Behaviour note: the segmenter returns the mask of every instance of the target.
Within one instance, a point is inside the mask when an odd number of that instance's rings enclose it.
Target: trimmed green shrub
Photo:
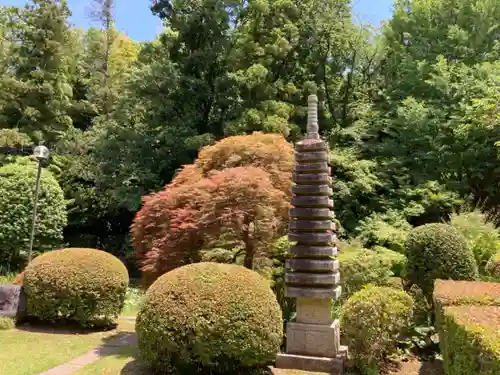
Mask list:
[[[478,374],[495,375],[500,373],[500,336],[498,332],[498,322],[500,314],[500,284],[491,282],[474,282],[443,280],[437,280],[435,286],[434,301],[437,325],[439,332],[441,353],[446,374],[461,375]]]
[[[494,306],[452,306],[444,308],[444,315],[442,323],[443,331],[440,347],[447,348],[443,356],[446,374],[461,375],[480,374],[495,375],[500,373],[500,338],[498,332],[498,316],[500,316],[500,307]]]
[[[19,267],[22,262],[22,254],[28,249],[34,200],[34,193],[37,171],[36,163],[25,158],[20,158],[17,163],[0,167],[0,264],[7,264],[14,268]],[[39,192],[36,229],[33,248],[39,251],[51,249],[59,245],[63,238],[63,230],[67,223],[66,207],[63,192],[54,176],[48,170],[42,170]]]
[[[24,288],[26,292],[28,301],[28,310],[33,316],[45,321],[70,320],[82,326],[94,326],[110,324],[115,321],[123,307],[129,280],[127,269],[119,259],[104,251],[92,249],[70,248],[45,253],[34,259],[26,268],[24,272]]]
[[[339,260],[341,264],[342,299],[347,299],[354,293],[360,290],[367,284],[384,285],[388,285],[389,279],[395,275],[392,270],[395,264],[404,263],[405,257],[400,254],[387,249],[383,251],[378,251],[363,249],[357,251],[341,252],[339,256]]]
[[[470,247],[473,252],[480,272],[484,271],[486,264],[493,255],[500,251],[500,236],[493,223],[488,220],[485,214],[477,210],[475,211],[452,215],[450,223],[455,228],[465,237]]]
[[[473,254],[468,245],[464,237],[454,228],[448,224],[433,223],[414,228],[409,235],[405,245],[407,260],[406,276],[410,285],[418,285],[429,299],[431,298],[434,286],[434,280],[439,279],[468,280],[475,280],[478,276],[478,272],[476,263]]]
[[[203,369],[211,371],[233,373],[239,369],[257,367],[274,360],[280,347],[283,332],[281,311],[268,282],[255,272],[240,266],[214,263],[198,263],[181,267],[162,275],[147,291],[144,302],[137,317],[136,328],[140,358],[155,373],[191,374]]]
[[[496,279],[500,279],[500,252],[491,256],[486,265],[485,270],[488,275]]]
[[[341,315],[341,324],[344,342],[348,347],[355,365],[366,375],[379,374],[379,364],[389,355],[396,351],[396,338],[402,331],[410,325],[413,311],[413,300],[409,295],[402,291],[389,287],[381,287],[369,285],[352,295],[342,308]]]

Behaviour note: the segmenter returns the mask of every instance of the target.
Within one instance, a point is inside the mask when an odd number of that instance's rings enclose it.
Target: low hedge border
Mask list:
[[[500,374],[500,283],[442,280],[437,280],[435,284],[434,301],[436,316],[436,323],[439,333],[441,350],[444,362],[445,373],[449,375],[493,375]]]

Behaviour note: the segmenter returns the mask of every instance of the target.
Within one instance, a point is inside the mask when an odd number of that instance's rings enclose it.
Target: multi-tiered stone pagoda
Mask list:
[[[347,351],[346,347],[340,346],[340,337],[339,322],[331,318],[332,302],[340,296],[341,290],[340,286],[339,261],[335,259],[337,254],[331,182],[327,143],[319,138],[317,111],[317,97],[311,94],[308,99],[308,121],[306,138],[295,145],[295,163],[293,177],[292,206],[290,210],[289,241],[293,243],[289,250],[290,257],[286,262],[286,295],[297,299],[296,304],[297,308],[295,320],[288,323],[286,329],[287,337],[286,352],[278,356],[275,367],[342,374]]]

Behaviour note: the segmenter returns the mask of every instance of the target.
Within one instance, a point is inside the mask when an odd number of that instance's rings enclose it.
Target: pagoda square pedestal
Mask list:
[[[340,329],[338,320],[331,320],[331,310],[332,300],[326,299],[297,298],[297,315],[295,320],[288,323],[286,329],[287,340],[286,349],[286,353],[279,354],[276,361],[276,368],[295,369],[317,372],[325,372],[333,374],[343,374],[344,363],[347,358],[347,347],[340,346]]]

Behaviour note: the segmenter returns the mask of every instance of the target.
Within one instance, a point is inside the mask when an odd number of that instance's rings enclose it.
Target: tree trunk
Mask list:
[[[248,245],[247,247],[246,245],[246,252],[243,266],[249,269],[253,269],[254,253],[253,246],[249,246],[251,247],[251,250]]]
[[[255,252],[254,245],[251,240],[249,230],[249,224],[247,224],[247,228],[243,233],[242,240],[245,245],[245,250],[244,267],[248,268],[249,269],[253,269],[253,264]]]

